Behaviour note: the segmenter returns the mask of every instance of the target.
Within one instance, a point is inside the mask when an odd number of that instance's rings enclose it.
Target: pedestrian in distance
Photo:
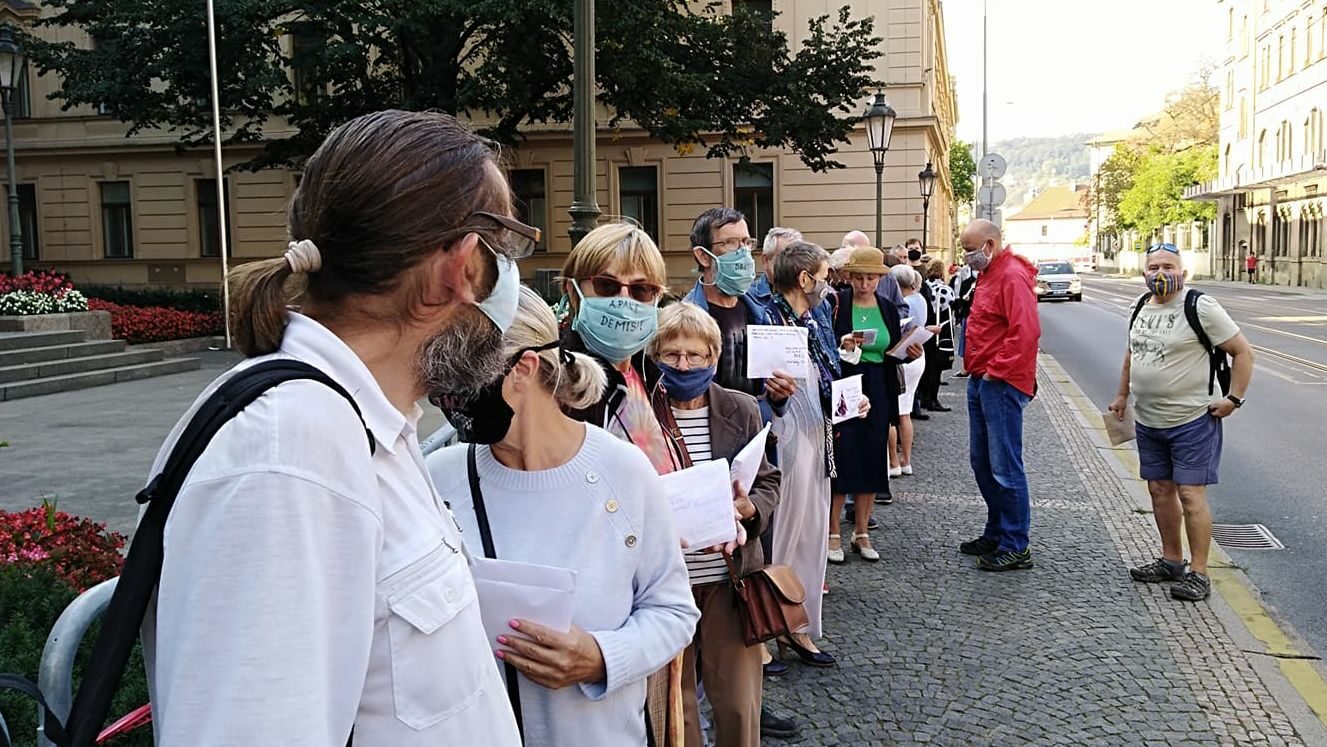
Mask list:
[[[903,389],[897,396],[898,415],[897,423],[889,429],[887,448],[890,477],[910,476],[914,474],[911,460],[914,438],[915,405],[921,381],[926,369],[927,361],[924,354],[910,358],[903,366]],[[913,329],[924,325],[927,315],[926,302],[920,292],[923,282],[920,274],[905,263],[891,269],[891,274],[902,289],[909,311],[910,322],[902,326],[903,334],[910,333]],[[939,328],[930,325],[929,330],[934,334]]]
[[[457,426],[461,443],[431,454],[426,463],[442,498],[453,508],[471,556],[572,569],[576,574],[574,614],[570,631],[563,632],[518,618],[497,639],[496,657],[507,676],[507,688],[526,744],[556,746],[648,744],[643,708],[648,676],[668,664],[689,642],[700,614],[693,601],[670,510],[659,477],[642,451],[599,428],[568,418],[562,408],[584,408],[598,401],[607,382],[606,373],[591,356],[561,351],[556,319],[542,297],[522,286],[515,320],[503,338],[504,371],[471,397],[441,402],[444,414]]]
[[[944,261],[937,258],[931,260],[924,265],[924,274],[931,301],[928,310],[928,318],[938,332],[925,344],[927,365],[920,384],[919,395],[921,408],[930,412],[948,412],[952,409],[939,402],[939,392],[944,372],[952,367],[955,353],[953,316],[952,312],[953,292],[946,280]]]
[[[1253,349],[1232,319],[1213,297],[1184,287],[1186,276],[1178,249],[1172,243],[1150,246],[1145,256],[1145,274],[1148,290],[1135,304],[1118,393],[1108,410],[1123,420],[1132,395],[1141,478],[1147,481],[1155,520],[1162,542],[1162,555],[1152,562],[1129,570],[1133,579],[1142,582],[1171,582],[1171,597],[1186,601],[1201,601],[1211,594],[1208,567],[1212,520],[1206,494],[1207,485],[1217,484],[1225,419],[1244,404],[1254,365]],[[1181,541],[1181,519],[1193,559],[1185,562]],[[1227,353],[1232,358],[1225,369]]]
[[[1245,260],[1245,267],[1247,274],[1247,282],[1251,284],[1255,283],[1255,279],[1258,261],[1256,254],[1248,250],[1248,245],[1246,241],[1241,240],[1239,243],[1241,251],[1247,253]]]
[[[990,571],[1007,571],[1032,568],[1033,560],[1029,545],[1031,519],[1029,487],[1022,455],[1024,410],[1035,395],[1037,355],[1040,331],[1035,290],[1036,266],[1004,244],[999,227],[988,220],[972,220],[961,236],[966,263],[982,275],[972,299],[967,331],[965,367],[970,375],[968,385],[969,442],[972,471],[988,510],[986,524],[980,536],[959,546],[962,553],[977,556],[979,569]]]
[[[231,322],[243,361],[208,388],[193,408],[236,373],[272,361],[297,361],[317,368],[353,398],[354,408],[329,385],[297,380],[270,389],[220,430],[189,473],[167,523],[160,581],[142,631],[157,745],[284,744],[347,745],[399,745],[477,744],[513,746],[522,744],[481,620],[474,584],[455,519],[437,496],[419,454],[417,401],[438,392],[474,392],[502,370],[502,335],[515,316],[519,279],[514,260],[532,252],[540,232],[511,218],[510,190],[491,144],[445,113],[384,111],[358,117],[334,130],[306,163],[286,215],[291,242],[285,256],[250,262],[231,270]],[[188,420],[187,415],[170,434],[152,469],[157,475]]]
[[[907,264],[923,278],[923,282],[918,283],[917,291],[924,302],[925,316],[914,320],[916,325],[930,327],[937,324],[934,306],[934,299],[931,288],[924,281],[925,261],[924,249],[920,240],[916,238],[910,238],[905,243],[906,258]],[[923,409],[926,397],[914,392],[911,415],[914,421],[924,421],[929,420],[931,416]]]

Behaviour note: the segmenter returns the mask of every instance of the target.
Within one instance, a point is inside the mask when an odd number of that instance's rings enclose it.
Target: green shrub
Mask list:
[[[93,285],[80,285],[80,289],[86,297],[100,299],[113,303],[122,305],[152,307],[163,307],[184,311],[209,313],[222,311],[220,294],[215,291],[187,290],[182,291],[166,288],[133,289],[113,286]]]

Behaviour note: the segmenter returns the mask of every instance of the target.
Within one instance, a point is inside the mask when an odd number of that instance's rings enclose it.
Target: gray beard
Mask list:
[[[458,311],[453,320],[439,333],[425,341],[419,349],[417,363],[418,375],[425,390],[429,395],[444,393],[463,396],[473,395],[502,374],[505,361],[502,335],[493,322],[476,307],[466,306]]]

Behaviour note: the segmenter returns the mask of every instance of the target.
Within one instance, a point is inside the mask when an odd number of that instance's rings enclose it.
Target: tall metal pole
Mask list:
[[[594,229],[601,212],[597,203],[595,166],[596,162],[596,98],[594,0],[575,0],[574,18],[574,196],[569,212],[573,220],[569,232],[573,247],[588,233]]]
[[[225,320],[225,340],[227,350],[232,347],[228,269],[228,241],[227,210],[222,152],[222,137],[220,111],[215,19],[213,0],[207,0],[206,4],[211,84],[212,110],[214,133],[214,154],[220,238],[221,281],[223,301],[223,316]]]
[[[12,94],[10,90],[4,90],[3,106],[5,115],[6,148],[8,179],[8,208],[10,237],[11,273],[15,276],[23,274],[23,244],[20,217],[18,190],[11,107]]]
[[[928,234],[929,212],[929,197],[923,196],[923,203],[924,207],[923,224],[922,248],[925,253],[928,247]]]
[[[983,65],[982,88],[982,154],[983,158],[989,153],[988,138],[988,121],[987,60],[988,20],[987,10],[988,0],[983,0]],[[989,220],[993,217],[993,206],[987,204],[983,217]],[[980,181],[984,186],[989,181],[984,178]]]
[[[884,163],[884,153],[872,154],[875,155],[875,169],[877,178],[876,183],[876,196],[875,200],[876,214],[875,237],[875,246],[883,250],[882,237],[882,178]]]

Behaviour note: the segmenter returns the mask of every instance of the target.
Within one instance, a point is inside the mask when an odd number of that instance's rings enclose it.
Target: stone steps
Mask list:
[[[0,350],[0,368],[41,362],[64,360],[81,357],[105,355],[124,351],[128,345],[122,340],[96,340],[98,341],[81,342],[8,350]]]
[[[166,358],[162,350],[150,348],[128,348],[123,340],[88,340],[86,331],[0,332],[0,401],[36,396],[195,370],[201,366],[201,362],[193,358]]]

